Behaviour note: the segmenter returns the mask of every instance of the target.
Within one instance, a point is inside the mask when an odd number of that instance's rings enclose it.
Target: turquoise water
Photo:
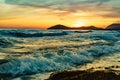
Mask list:
[[[3,77],[10,79],[12,79],[26,76],[27,75],[31,75],[42,74],[57,71],[66,70],[70,70],[77,67],[82,65],[91,63],[101,57],[106,56],[106,57],[111,55],[114,54],[118,55],[120,51],[120,32],[119,30],[115,31],[115,30],[110,31],[106,31],[98,30],[100,31],[90,30],[81,31],[69,30],[0,30],[0,75],[2,80]],[[26,80],[24,79],[20,78],[22,79],[20,80]]]

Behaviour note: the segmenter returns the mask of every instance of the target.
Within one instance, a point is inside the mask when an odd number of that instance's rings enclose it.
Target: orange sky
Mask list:
[[[49,27],[57,24],[61,24],[72,27],[87,26],[93,25],[97,27],[103,27],[103,28],[113,23],[117,23],[120,21],[120,17],[119,12],[120,12],[119,8],[120,2],[119,0],[112,1],[114,0],[98,0],[100,1],[92,0],[70,0],[69,2],[65,0],[58,1],[58,0],[51,1],[47,0],[46,1],[36,0],[27,0],[29,1],[21,0],[20,1],[14,0],[0,0],[0,27],[17,28],[47,28]],[[61,5],[62,3],[62,7]]]

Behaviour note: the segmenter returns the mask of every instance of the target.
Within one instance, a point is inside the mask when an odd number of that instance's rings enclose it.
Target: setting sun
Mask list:
[[[120,0],[0,0],[0,80],[57,80],[120,80]]]
[[[74,24],[73,25],[74,27],[78,27],[85,26],[85,22],[83,21],[78,21]]]
[[[74,27],[89,26],[93,25],[96,27],[105,28],[109,25],[113,23],[119,23],[120,21],[119,9],[120,7],[120,0],[89,0],[68,0],[70,1],[64,0],[0,0],[0,28],[16,28],[40,29],[46,29],[54,25],[60,24],[65,25],[69,27]],[[96,5],[99,3],[101,5]],[[63,4],[62,6],[60,5]]]

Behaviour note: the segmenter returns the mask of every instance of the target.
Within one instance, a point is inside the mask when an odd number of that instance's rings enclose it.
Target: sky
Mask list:
[[[113,23],[120,23],[120,4],[120,0],[0,0],[0,28],[47,28],[54,25],[58,24],[62,24],[68,26],[73,27],[88,26],[93,25],[97,27],[103,27],[103,28]]]

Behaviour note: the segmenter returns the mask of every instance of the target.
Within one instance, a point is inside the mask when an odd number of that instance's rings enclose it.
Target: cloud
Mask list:
[[[72,6],[79,5],[90,4],[94,4],[99,3],[97,4],[102,4],[111,0],[68,0],[70,1],[66,0],[6,0],[4,1],[8,4],[21,5],[25,6],[38,7],[50,7],[55,6],[60,8],[61,6],[61,8],[64,7],[65,9],[65,6],[71,6],[74,5]]]
[[[71,12],[75,12],[79,10],[84,11],[92,11],[96,9],[100,6],[103,5],[103,4],[108,2],[112,0],[68,0],[70,1],[66,0],[5,0],[6,5],[7,4],[16,5],[22,6],[26,7],[24,6],[30,7],[41,8],[45,8],[55,10],[67,11]]]
[[[113,0],[68,0],[70,1],[66,0],[6,0],[3,2],[7,5],[13,5],[17,6],[17,7],[16,12],[18,12],[22,14],[24,14],[21,12],[25,12],[23,13],[27,12],[25,11],[27,8],[34,8],[30,10],[34,11],[34,9],[37,9],[39,14],[40,12],[41,14],[41,10],[39,9],[47,9],[51,11],[49,12],[45,12],[50,14],[51,14],[51,13],[60,17],[72,14],[72,13],[82,12],[86,13],[87,12],[92,13],[96,15],[98,15],[102,17],[110,17],[112,18],[120,16],[118,14],[119,11],[120,13],[120,9],[119,7],[115,7],[116,5],[113,7],[111,7],[111,5],[114,6],[110,3],[110,5],[106,4],[110,2]],[[19,8],[24,9],[22,10],[17,10]],[[29,9],[27,10],[29,13]],[[2,1],[4,0],[0,0]],[[78,13],[80,14],[82,13]]]
[[[50,6],[53,5],[57,5],[60,4],[58,5],[64,4],[62,5],[66,4],[64,5],[69,4],[78,4],[83,3],[81,4],[86,3],[97,3],[98,2],[103,3],[111,1],[112,0],[68,0],[70,1],[66,0],[5,0],[6,3],[11,4],[25,5],[30,5],[28,4],[35,5],[41,5],[42,4],[48,6],[46,5]]]
[[[112,0],[83,0],[82,3],[91,3],[89,4],[93,3],[97,3],[102,4],[110,1]]]
[[[91,11],[92,10],[97,9],[97,7],[107,2],[112,1],[110,0],[68,0],[70,1],[66,0],[5,0],[5,3],[8,4],[14,5],[25,6],[39,8],[46,8],[56,10],[60,10],[72,12],[75,12],[79,10],[87,11]]]

